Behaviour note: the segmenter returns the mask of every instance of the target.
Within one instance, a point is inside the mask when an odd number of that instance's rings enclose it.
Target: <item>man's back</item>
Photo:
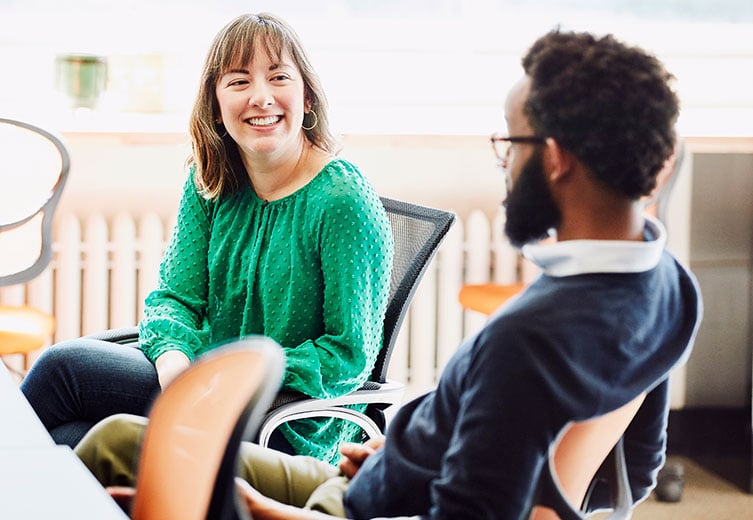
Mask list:
[[[516,518],[527,511],[551,442],[567,423],[598,416],[622,406],[640,393],[650,390],[645,403],[626,433],[626,446],[634,498],[645,497],[663,460],[666,424],[655,420],[667,414],[667,373],[684,359],[699,320],[699,298],[693,278],[668,254],[663,252],[663,230],[649,242],[602,241],[590,243],[576,241],[535,247],[530,252],[545,268],[545,274],[516,299],[491,318],[485,329],[462,345],[446,368],[436,392],[406,406],[392,422],[383,454],[370,458],[353,481],[346,497],[347,510],[356,517],[435,513],[446,518]]]

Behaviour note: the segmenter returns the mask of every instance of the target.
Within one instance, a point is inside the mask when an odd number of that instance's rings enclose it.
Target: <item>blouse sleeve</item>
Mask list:
[[[284,383],[287,388],[315,397],[324,398],[342,395],[358,388],[368,377],[382,344],[384,316],[389,292],[393,250],[393,240],[390,224],[381,202],[371,186],[359,176],[355,189],[342,191],[328,200],[319,225],[320,239],[319,244],[324,290],[323,304],[324,334],[286,351],[287,367]]]
[[[145,314],[139,325],[140,348],[153,363],[163,353],[170,350],[180,350],[190,359],[194,359],[196,351],[206,342],[207,336],[203,329],[206,312],[208,287],[207,251],[209,245],[210,222],[209,213],[209,203],[200,196],[190,175],[184,187],[179,207],[176,225],[160,266],[158,288],[149,294],[145,301]]]

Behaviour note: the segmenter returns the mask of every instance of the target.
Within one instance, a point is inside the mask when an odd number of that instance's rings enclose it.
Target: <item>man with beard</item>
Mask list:
[[[524,518],[529,513],[551,444],[569,424],[601,416],[642,398],[642,404],[623,436],[633,498],[637,502],[648,496],[665,456],[669,372],[688,357],[701,315],[700,295],[692,275],[665,250],[666,232],[658,221],[644,215],[640,198],[652,191],[658,173],[674,148],[678,100],[669,85],[671,78],[657,59],[612,37],[554,31],[537,40],[523,59],[524,77],[511,89],[504,107],[509,135],[492,137],[495,151],[512,187],[506,198],[506,235],[544,271],[522,294],[498,310],[480,332],[463,343],[448,364],[435,390],[403,406],[389,425],[385,438],[344,447],[340,470],[306,457],[291,457],[250,444],[242,445],[239,487],[254,518],[315,518],[318,514],[302,507],[354,518],[420,515],[429,518]],[[122,482],[124,476],[116,474],[117,445],[97,451],[97,429],[78,451],[103,484]],[[100,426],[104,439],[116,439],[129,419],[120,417]],[[543,237],[553,237],[554,243],[536,243]]]

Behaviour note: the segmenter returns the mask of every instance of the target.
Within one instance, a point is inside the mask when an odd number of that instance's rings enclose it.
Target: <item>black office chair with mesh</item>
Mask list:
[[[383,432],[385,427],[385,410],[391,406],[401,404],[405,384],[387,380],[388,367],[398,334],[418,285],[447,233],[455,221],[455,215],[450,212],[383,197],[382,201],[391,224],[395,247],[388,302],[384,323],[384,334],[383,345],[369,379],[360,389],[338,398],[326,399],[317,399],[294,392],[281,392],[276,398],[259,430],[259,444],[266,445],[273,431],[285,422],[312,417],[333,417],[348,420],[359,425],[367,436],[371,438]],[[138,327],[127,327],[101,332],[87,337],[123,344],[135,344],[138,339]],[[352,409],[351,405],[367,405],[363,413]]]

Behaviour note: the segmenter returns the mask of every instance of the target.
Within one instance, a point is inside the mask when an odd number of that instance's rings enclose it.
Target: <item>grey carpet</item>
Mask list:
[[[681,501],[676,503],[668,503],[658,502],[653,495],[635,509],[632,520],[730,520],[753,519],[753,495],[746,492],[723,478],[686,458],[674,458],[683,464],[685,471],[685,486]]]

